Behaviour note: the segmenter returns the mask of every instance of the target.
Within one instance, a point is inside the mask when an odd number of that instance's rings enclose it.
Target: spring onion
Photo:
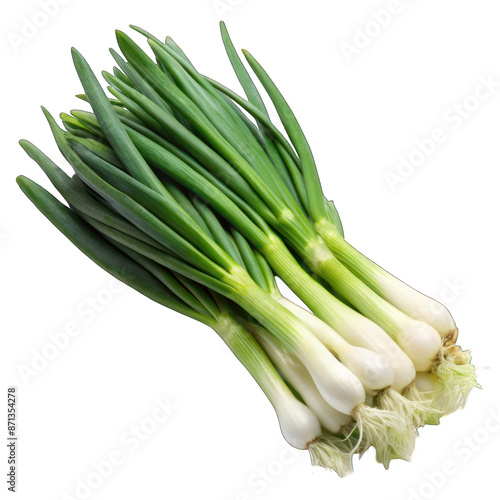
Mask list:
[[[410,459],[418,426],[437,424],[442,416],[464,405],[469,392],[477,383],[469,354],[456,345],[458,330],[448,310],[386,272],[347,243],[337,209],[323,192],[311,149],[289,105],[262,66],[245,50],[245,58],[275,107],[285,133],[273,124],[255,83],[237,53],[225,26],[221,24],[223,44],[247,99],[199,72],[171,37],[164,42],[145,31],[133,26],[147,41],[152,57],[123,32],[116,32],[120,52],[110,49],[117,66],[103,74],[111,97],[105,93],[84,57],[73,48],[73,61],[85,93],[77,97],[91,105],[91,111],[75,110],[60,115],[64,130],[46,109],[42,109],[61,153],[76,174],[72,178],[27,140],[20,145],[41,167],[68,206],[25,177],[18,177],[19,186],[37,208],[70,240],[101,267],[155,301],[214,329],[261,387],[276,411],[283,436],[292,447],[309,450],[312,463],[345,475],[351,471],[353,455],[374,447],[377,461],[388,467],[392,459]],[[282,280],[310,310],[304,309],[282,294],[277,279]]]

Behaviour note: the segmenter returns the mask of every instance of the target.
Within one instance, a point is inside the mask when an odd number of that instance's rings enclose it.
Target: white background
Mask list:
[[[0,244],[2,296],[2,391],[10,384],[19,386],[19,454],[18,499],[78,498],[74,488],[114,452],[122,453],[123,460],[89,498],[121,498],[234,500],[284,498],[383,498],[387,500],[464,498],[495,489],[500,432],[489,426],[489,414],[500,414],[498,358],[499,254],[500,86],[475,107],[474,94],[481,78],[500,83],[500,5],[494,0],[335,1],[214,0],[68,1],[25,43],[18,45],[23,25],[42,11],[38,1],[7,2],[2,19],[2,143]],[[307,452],[292,453],[280,434],[275,415],[259,388],[212,331],[157,305],[129,290],[110,293],[110,278],[61,236],[27,201],[15,184],[15,176],[22,173],[49,186],[42,173],[17,144],[19,138],[29,139],[62,164],[39,107],[43,103],[53,114],[84,106],[73,95],[82,91],[70,58],[70,46],[77,46],[96,71],[113,67],[107,48],[115,45],[113,30],[134,23],[161,37],[172,35],[200,70],[239,90],[220,42],[217,23],[222,12],[237,47],[249,49],[270,73],[293,107],[312,145],[326,193],[336,201],[349,241],[380,264],[420,290],[447,303],[460,327],[460,345],[472,349],[483,390],[474,390],[465,409],[421,431],[412,463],[394,462],[388,472],[375,462],[371,452],[355,463],[355,474],[346,479],[310,466]],[[430,138],[435,128],[443,129],[446,139],[392,191],[385,175],[397,171],[400,156],[409,157],[417,141]],[[122,436],[154,415],[157,398],[168,398],[177,409],[133,452]],[[50,336],[64,330],[70,322],[80,333],[35,375],[23,378],[19,371],[52,343]],[[395,11],[382,28],[373,15],[391,7]],[[466,119],[453,118],[465,99],[471,111]],[[92,299],[109,301],[99,312],[90,313]],[[0,470],[5,471],[6,451],[2,445]],[[1,396],[1,414],[6,415],[6,396]],[[356,51],[346,58],[347,43]]]

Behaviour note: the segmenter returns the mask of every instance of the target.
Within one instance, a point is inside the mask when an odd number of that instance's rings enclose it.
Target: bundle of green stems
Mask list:
[[[458,330],[446,307],[413,289],[367,258],[346,242],[336,206],[324,195],[311,149],[291,109],[265,70],[247,51],[243,52],[254,79],[236,52],[225,27],[221,23],[222,41],[245,98],[199,72],[170,37],[164,43],[144,30],[133,27],[148,43],[151,56],[123,32],[116,32],[121,55],[110,49],[117,66],[102,74],[109,85],[107,95],[85,59],[73,48],[73,61],[85,93],[77,96],[89,104],[92,110],[61,113],[62,129],[48,111],[43,110],[59,149],[74,173],[70,176],[28,141],[19,142],[26,152],[41,167],[65,203],[23,175],[17,182],[34,205],[79,249],[109,273],[157,303],[203,323],[215,330],[260,386],[276,411],[282,434],[290,446],[309,450],[313,464],[334,470],[342,477],[352,470],[352,457],[374,447],[377,461],[388,467],[392,459],[410,459],[419,426],[439,423],[441,417],[463,406],[469,393],[477,383],[469,352],[456,345]],[[276,110],[281,123],[273,125],[256,80]],[[278,285],[282,281],[308,309],[283,296]]]

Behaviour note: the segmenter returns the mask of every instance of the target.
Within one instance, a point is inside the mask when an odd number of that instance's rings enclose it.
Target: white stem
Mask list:
[[[415,368],[411,360],[408,356],[389,336],[386,332],[377,325],[368,319],[358,315],[355,322],[348,323],[347,321],[342,330],[342,336],[351,345],[368,349],[373,351],[384,357],[391,367],[394,373],[394,380],[391,386],[399,392],[412,383],[415,377]]]
[[[342,413],[350,415],[354,408],[359,404],[365,401],[365,392],[361,382],[352,372],[341,363],[314,337],[315,342],[309,342],[301,347],[299,359],[304,365],[311,376],[316,386],[321,394],[328,404]]]
[[[257,382],[266,395],[276,411],[282,433],[289,444],[300,449],[307,449],[309,444],[318,438],[321,434],[321,426],[317,418],[312,411],[295,397],[261,347],[248,329],[236,318],[228,314],[221,314],[213,327]]]
[[[361,383],[355,375],[339,362],[302,322],[269,294],[259,287],[246,272],[241,273],[236,270],[231,274],[231,283],[237,290],[238,304],[261,323],[283,347],[295,354],[304,365],[313,379],[318,389],[328,403],[342,413],[350,414],[354,407],[365,400],[365,392]]]
[[[327,245],[347,268],[380,296],[388,302],[411,318],[422,321],[433,327],[442,338],[448,337],[455,341],[457,330],[454,320],[446,307],[437,301],[421,293],[400,280],[373,262],[346,242],[336,230],[334,226],[326,220],[316,221],[315,227],[322,236]]]
[[[389,363],[385,358],[373,351],[365,348],[353,346],[341,337],[337,332],[324,322],[311,313],[307,311],[291,301],[280,295],[275,298],[289,310],[330,350],[337,356],[342,363],[357,376],[362,383],[366,393],[372,395],[389,386],[394,382],[395,376],[394,372]]]
[[[277,414],[282,433],[287,442],[292,446],[299,449],[307,449],[309,444],[311,443],[321,435],[321,426],[319,420],[309,408],[294,397],[287,397],[283,393],[283,397],[279,398],[273,402],[274,407]]]
[[[273,341],[271,335],[263,328],[256,325],[252,325],[251,329],[259,342],[283,377],[292,385],[319,420],[323,428],[333,433],[337,433],[346,425],[352,421],[351,417],[336,410],[327,403],[318,390],[309,374],[302,363],[294,356],[288,353]]]
[[[411,359],[417,371],[426,371],[430,369],[437,358],[437,356],[441,349],[442,344],[442,340],[440,336],[434,328],[423,322],[411,319],[408,319],[407,323],[397,340],[398,344]]]
[[[321,308],[321,310],[315,311],[315,315],[321,314],[321,319],[332,328],[339,333],[346,342],[353,346],[365,348],[375,352],[385,358],[390,365],[394,373],[394,380],[392,384],[393,389],[400,392],[414,381],[415,375],[415,368],[410,358],[384,330],[372,321],[358,313],[343,303],[339,303],[342,304],[340,314],[328,309]]]
[[[283,244],[276,238],[271,246],[266,249],[265,256],[271,266],[285,282],[308,306],[314,314],[337,332],[352,346],[361,347],[374,351],[385,358],[389,363],[394,372],[395,378],[392,386],[394,390],[401,391],[413,382],[415,375],[415,369],[410,359],[389,335],[379,326],[333,296],[322,286],[317,282],[311,279],[296,262],[293,258],[288,258],[287,250],[282,248]]]
[[[377,278],[379,283],[381,296],[400,310],[412,318],[422,321],[430,325],[439,333],[442,338],[452,335],[456,332],[456,325],[449,311],[444,305],[414,289],[394,276],[384,271]]]
[[[330,349],[338,356],[344,351],[349,348],[349,343],[345,340],[332,328],[324,322],[308,311],[304,309],[288,299],[279,294],[273,295],[279,302],[296,316],[321,342]]]

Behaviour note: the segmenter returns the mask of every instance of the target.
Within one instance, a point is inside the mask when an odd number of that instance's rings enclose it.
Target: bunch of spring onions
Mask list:
[[[313,155],[293,112],[267,73],[247,51],[245,58],[278,113],[282,128],[273,124],[257,86],[236,51],[223,24],[221,28],[224,46],[246,98],[200,73],[170,37],[164,43],[143,30],[133,27],[148,42],[149,54],[122,32],[116,32],[122,55],[110,50],[117,66],[102,74],[109,85],[107,95],[82,55],[73,49],[73,61],[85,93],[77,96],[91,105],[91,110],[60,114],[64,129],[43,109],[58,147],[75,173],[70,177],[32,144],[23,140],[20,145],[37,162],[65,201],[65,205],[27,177],[18,177],[20,188],[43,214],[84,253],[112,275],[158,303],[205,324],[217,332],[263,390],[276,411],[283,436],[293,447],[309,450],[313,464],[332,469],[342,476],[352,471],[352,456],[374,447],[377,461],[387,467],[392,459],[410,459],[419,426],[438,423],[441,417],[463,406],[470,390],[477,385],[469,354],[456,345],[457,328],[446,307],[411,288],[369,260],[346,242],[336,207],[323,193]],[[279,278],[309,307],[309,312],[281,295],[275,278]]]

